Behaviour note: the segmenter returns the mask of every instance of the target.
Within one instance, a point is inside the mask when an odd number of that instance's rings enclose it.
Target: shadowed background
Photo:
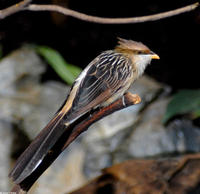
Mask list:
[[[198,79],[199,73],[199,51],[198,47],[200,43],[199,35],[200,33],[200,17],[199,8],[195,11],[158,21],[136,24],[114,25],[95,24],[82,21],[69,17],[58,14],[47,12],[28,12],[18,13],[5,19],[0,22],[0,42],[2,45],[4,55],[17,48],[26,42],[51,46],[62,54],[69,63],[79,66],[83,68],[96,56],[101,52],[108,49],[112,49],[116,44],[116,37],[120,37],[140,41],[148,45],[154,51],[160,55],[161,60],[155,62],[147,68],[146,72],[157,80],[169,84],[173,89],[186,88],[195,88],[199,87]],[[149,1],[145,0],[138,1],[126,0],[120,3],[113,0],[106,1],[106,0],[97,1],[89,0],[82,1],[78,0],[71,0],[65,1],[63,0],[41,1],[36,0],[32,3],[41,3],[45,4],[52,3],[61,5],[87,14],[104,17],[128,17],[148,15],[170,10],[178,8],[183,6],[188,5],[188,1],[184,0],[177,0],[172,2],[168,1],[164,2],[153,0]],[[44,80],[49,79],[60,79],[49,66],[48,72],[43,77]],[[17,2],[13,0],[12,1],[2,0],[0,3],[0,8],[4,8]],[[190,1],[189,3],[193,3],[197,1]]]
[[[129,90],[133,93],[138,93],[142,99],[142,103],[128,108],[102,120],[92,125],[88,131],[81,136],[60,155],[55,163],[42,175],[33,188],[32,193],[60,193],[71,191],[84,184],[91,178],[98,176],[103,168],[111,166],[117,163],[136,158],[149,158],[170,157],[188,153],[195,153],[200,151],[200,117],[194,118],[194,109],[198,107],[200,93],[199,89],[199,78],[200,8],[194,11],[162,20],[137,24],[111,25],[89,23],[55,13],[49,12],[21,12],[0,21],[0,140],[1,155],[0,160],[1,173],[0,191],[8,191],[11,186],[7,176],[16,159],[36,135],[48,122],[65,98],[70,88],[66,84],[55,72],[51,65],[47,65],[47,61],[32,49],[23,45],[30,44],[47,46],[54,49],[64,57],[67,63],[83,68],[102,51],[115,48],[118,37],[140,41],[147,45],[153,51],[159,55],[161,59],[153,62],[146,70],[146,74],[150,75],[154,80],[144,74]],[[179,8],[197,1],[176,0],[172,2],[168,1],[126,0],[119,2],[115,0],[33,0],[32,3],[51,4],[57,4],[90,15],[104,17],[129,17],[149,15]],[[171,98],[180,89],[184,88],[196,90],[182,90],[171,105],[173,119],[166,126],[161,122],[166,114],[166,108]],[[198,183],[185,177],[193,193],[199,193],[199,170],[190,171],[191,175],[195,171]],[[14,0],[0,0],[0,10],[20,1]],[[183,106],[191,108],[182,115],[177,114]],[[56,59],[55,54],[50,57]],[[102,194],[106,191],[101,188]],[[127,167],[128,171],[133,168]],[[193,162],[191,167],[195,167]]]

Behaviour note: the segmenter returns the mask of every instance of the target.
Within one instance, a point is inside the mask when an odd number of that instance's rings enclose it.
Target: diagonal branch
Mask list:
[[[107,106],[108,107],[102,107],[104,108],[94,110],[80,118],[77,122],[74,123],[74,125],[69,127],[52,148],[51,151],[45,157],[33,172],[25,179],[18,184],[17,184],[13,187],[12,192],[14,192],[17,194],[21,194],[27,192],[32,186],[35,182],[42,174],[55,160],[64,149],[77,137],[83,132],[87,130],[90,125],[91,125],[102,118],[124,108],[140,103],[141,101],[140,97],[136,94],[126,93],[122,98]]]
[[[110,105],[101,109],[98,111],[96,111],[73,128],[73,130],[65,144],[63,148],[61,149],[63,150],[78,136],[84,131],[88,129],[89,126],[106,116],[111,114],[116,111],[120,110],[132,105],[135,105],[141,102],[141,101],[140,97],[136,94],[132,94],[129,92],[122,97],[122,99],[116,101]]]

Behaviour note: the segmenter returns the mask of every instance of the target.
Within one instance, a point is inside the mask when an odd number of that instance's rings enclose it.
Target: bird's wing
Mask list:
[[[129,71],[125,71],[127,66],[127,59],[122,55],[109,51],[111,52],[105,52],[100,55],[94,60],[90,63],[83,79],[79,82],[79,86],[73,101],[71,112],[68,116],[67,120],[72,120],[85,113],[109,99],[117,90],[125,84],[124,80],[126,80],[124,76],[128,76],[130,74]],[[125,64],[125,69],[124,67]]]
[[[10,175],[15,183],[20,183],[34,172],[40,165],[47,154],[56,143],[65,131],[67,127],[65,123],[71,123],[82,115],[104,102],[112,96],[124,83],[122,80],[125,80],[123,76],[128,76],[128,73],[123,73],[124,68],[122,65],[120,70],[118,69],[123,62],[121,57],[114,56],[114,53],[104,53],[92,61],[84,71],[80,75],[76,81],[72,89],[68,98],[64,104],[54,117],[48,124],[40,133],[36,138],[20,157],[17,162]]]

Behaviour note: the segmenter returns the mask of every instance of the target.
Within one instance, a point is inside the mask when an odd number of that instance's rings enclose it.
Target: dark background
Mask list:
[[[159,55],[161,59],[152,63],[146,70],[147,74],[153,77],[158,81],[169,84],[175,91],[181,88],[199,88],[200,78],[199,72],[200,61],[199,63],[200,51],[199,47],[200,43],[200,10],[198,7],[195,11],[157,21],[137,24],[131,24],[111,25],[90,23],[50,12],[24,12],[18,13],[0,21],[0,42],[3,48],[4,56],[13,50],[18,48],[25,43],[31,43],[49,46],[59,51],[69,63],[79,66],[83,68],[95,57],[101,52],[105,50],[111,49],[116,45],[117,37],[125,38],[143,42]],[[121,1],[111,0],[55,0],[49,1],[45,0],[35,1],[32,3],[51,4],[59,4],[84,13],[97,16],[108,17],[128,17],[148,15],[179,8],[197,1],[177,0],[172,1],[148,0],[142,0],[138,1],[132,0],[125,0]],[[49,66],[47,73],[44,75],[43,79],[60,79]],[[0,9],[1,9],[20,1],[8,0],[0,0]]]

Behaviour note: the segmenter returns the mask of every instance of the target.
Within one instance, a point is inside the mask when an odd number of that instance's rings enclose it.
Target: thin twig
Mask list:
[[[14,192],[17,194],[21,194],[25,192],[28,192],[29,190],[35,182],[41,175],[55,160],[64,149],[77,137],[83,132],[87,130],[89,126],[98,120],[117,111],[136,104],[140,103],[141,100],[139,96],[135,94],[127,93],[122,98],[107,106],[100,109],[94,110],[89,114],[87,114],[82,117],[76,122],[73,125],[66,129],[65,133],[61,136],[52,148],[33,172],[25,179],[13,187],[12,192]]]
[[[199,2],[192,4],[184,7],[169,11],[161,13],[145,16],[138,17],[120,18],[108,18],[92,16],[82,13],[66,8],[56,5],[40,5],[32,4],[25,8],[25,10],[34,11],[53,11],[58,12],[62,14],[76,18],[82,20],[89,22],[107,24],[121,24],[136,23],[140,23],[149,21],[153,21],[158,20],[177,15],[183,13],[191,11],[195,9],[199,6]]]
[[[27,5],[31,3],[32,0],[25,0],[21,1],[21,2],[11,6],[5,9],[1,10],[0,11],[0,19],[3,19],[7,17],[8,16],[23,10],[23,8],[27,6]]]
[[[106,18],[102,17],[92,16],[82,13],[66,8],[56,5],[48,5],[30,4],[31,0],[25,0],[17,4],[3,10],[0,10],[0,19],[2,19],[17,12],[24,11],[22,10],[35,11],[53,11],[82,20],[89,22],[105,24],[120,24],[139,23],[158,20],[173,16],[187,12],[189,12],[195,9],[199,6],[199,2],[184,7],[169,11],[161,13],[145,16],[138,17],[120,18]]]

